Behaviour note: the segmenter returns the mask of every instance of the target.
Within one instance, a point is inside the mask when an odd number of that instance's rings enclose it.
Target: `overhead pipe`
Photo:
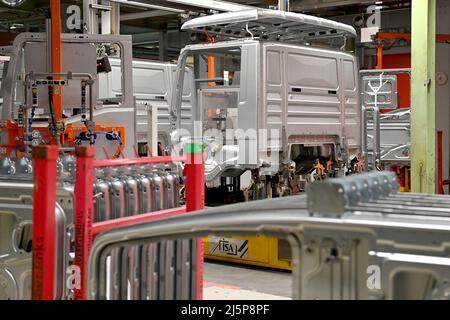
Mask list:
[[[51,45],[52,49],[51,53],[52,69],[52,73],[62,73],[61,40],[61,19],[60,0],[51,0]],[[59,88],[58,92],[53,91],[53,103],[55,115],[55,118],[57,122],[62,120],[62,101],[61,88]]]
[[[163,10],[172,12],[177,13],[183,13],[186,11],[184,10],[178,9],[170,7],[163,6],[133,1],[119,0],[110,0],[108,1],[132,7],[137,7],[150,9]]]

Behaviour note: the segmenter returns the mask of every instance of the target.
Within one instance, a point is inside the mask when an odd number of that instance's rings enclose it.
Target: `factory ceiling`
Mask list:
[[[187,14],[191,16],[197,14],[210,14],[222,11],[238,10],[247,6],[254,6],[266,8],[277,6],[279,0],[229,0],[224,2],[209,0],[136,0],[132,1],[122,0],[112,0],[120,4],[120,14],[121,18],[120,29],[122,34],[132,34],[134,38],[141,40],[135,46],[141,48],[151,42],[158,44],[158,38],[151,33],[157,33],[161,30],[177,32]],[[33,32],[43,32],[45,28],[45,20],[49,5],[49,0],[0,0],[0,45],[7,45],[12,41],[17,33],[26,31]],[[366,0],[289,0],[290,11],[305,13],[325,17],[329,17],[365,13],[369,5],[375,4],[382,6],[382,10],[388,10],[409,7],[412,1],[400,0],[386,0],[382,1]],[[73,4],[83,7],[83,0],[61,0],[62,10]],[[108,1],[98,0],[98,3],[108,5]],[[146,7],[139,7],[142,3]]]

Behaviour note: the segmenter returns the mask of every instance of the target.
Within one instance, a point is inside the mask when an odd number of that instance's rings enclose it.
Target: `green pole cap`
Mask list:
[[[185,153],[188,154],[198,154],[202,153],[204,149],[204,145],[201,143],[187,143],[185,149],[186,150]]]

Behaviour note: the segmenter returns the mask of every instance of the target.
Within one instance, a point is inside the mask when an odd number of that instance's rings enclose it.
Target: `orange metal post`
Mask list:
[[[409,33],[388,33],[380,32],[376,34],[376,39],[394,40],[398,39],[411,40],[411,34]],[[436,37],[436,42],[449,42],[450,40],[450,35],[446,34],[437,34]]]
[[[60,0],[51,0],[51,18],[52,58],[52,73],[62,73],[61,41],[61,23]],[[59,87],[57,92],[53,91],[53,105],[56,123],[62,121],[62,102],[61,87]]]
[[[383,67],[383,44],[380,40],[377,44],[377,69],[382,69]]]
[[[213,79],[215,76],[215,57],[213,56],[208,56],[207,60],[208,72],[208,79]],[[215,86],[215,82],[208,82],[208,86]]]

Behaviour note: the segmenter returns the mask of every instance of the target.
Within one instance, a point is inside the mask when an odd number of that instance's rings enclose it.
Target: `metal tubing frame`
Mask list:
[[[132,69],[132,45],[131,36],[119,35],[92,35],[86,34],[82,35],[76,34],[62,34],[61,39],[62,43],[93,43],[100,44],[109,42],[118,45],[121,53],[122,91],[123,94],[121,103],[126,106],[130,107],[134,105],[133,95],[132,97],[133,88],[131,71]],[[12,112],[15,107],[14,100],[16,78],[19,71],[19,65],[22,58],[22,52],[26,43],[31,42],[46,42],[46,35],[43,33],[20,33],[14,40],[13,45],[6,50],[0,50],[0,52],[9,54],[11,58],[4,83],[5,83],[3,99],[3,104],[1,118],[6,120],[13,119]]]
[[[368,168],[368,154],[369,152],[367,144],[367,131],[368,113],[372,112],[372,114],[374,125],[374,134],[373,147],[372,149],[373,153],[373,157],[372,161],[375,168],[378,160],[378,165],[381,165],[381,125],[380,112],[378,107],[374,108],[370,107],[366,107],[362,104],[361,123],[361,131],[362,135],[361,139],[362,143],[362,154],[365,160],[364,166],[366,171]],[[382,74],[408,74],[411,79],[411,68],[400,68],[384,69],[380,69],[364,69],[359,71],[359,75]],[[362,88],[362,79],[360,85]]]
[[[55,299],[55,262],[56,240],[56,219],[55,221],[57,171],[56,162],[59,152],[57,146],[39,146],[33,149],[34,167],[35,172],[34,175],[33,231],[32,286],[32,299],[37,300],[51,300]]]
[[[32,72],[25,75],[25,105],[28,106],[28,90],[32,87],[30,82],[40,80],[39,77],[43,80],[47,77],[60,80],[65,79],[68,81],[76,78],[81,80],[79,81],[89,80],[85,82],[89,88],[89,119],[91,123],[87,127],[87,128],[91,135],[91,140],[92,142],[93,136],[91,128],[95,127],[94,118],[94,112],[95,104],[93,100],[93,91],[94,77],[89,73],[74,73],[70,72],[66,73],[36,73]],[[25,135],[23,140],[27,141],[29,133],[28,132],[28,126],[26,126]],[[60,132],[56,131],[58,132],[55,138],[57,145],[60,138]],[[30,147],[27,143],[26,148]],[[59,90],[61,90],[61,86],[59,86]]]
[[[393,74],[406,73],[410,75],[411,73],[411,68],[393,68],[389,69],[364,69],[359,71],[360,73],[360,75],[365,74],[373,74],[373,73],[377,74],[381,73],[386,74]]]
[[[112,229],[139,223],[144,222],[148,222],[157,219],[166,218],[186,212],[186,206],[181,207],[143,214],[116,219],[98,222],[92,225],[92,239],[95,239],[99,234],[107,231]]]
[[[211,49],[214,50],[222,48],[233,49],[241,49],[243,44],[255,40],[242,39],[238,39],[240,40],[224,41],[219,43],[213,42],[215,43],[200,44],[188,45],[181,49],[177,62],[175,74],[173,81],[173,89],[171,95],[171,103],[169,113],[169,118],[170,126],[172,131],[179,130],[181,127],[181,113],[183,90],[185,75],[185,70],[187,62],[187,57],[190,55],[196,55],[204,53],[210,53]],[[206,79],[209,83],[212,79]]]

